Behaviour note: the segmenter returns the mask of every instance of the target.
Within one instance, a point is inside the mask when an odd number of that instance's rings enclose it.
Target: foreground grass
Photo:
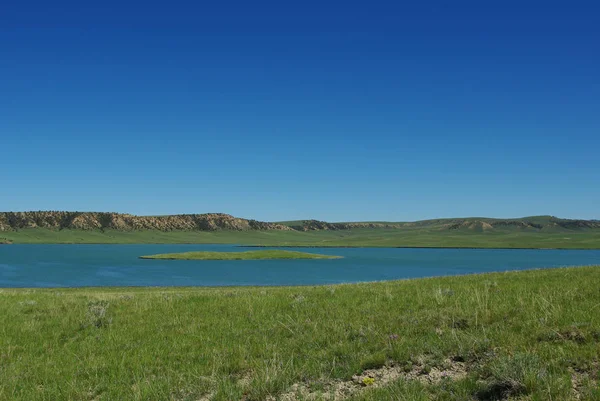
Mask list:
[[[325,255],[310,253],[292,251],[278,250],[262,250],[258,251],[236,252],[211,252],[207,251],[191,252],[175,253],[140,256],[141,259],[195,260],[262,260],[285,259],[336,259],[340,258],[339,256]]]
[[[54,231],[40,228],[0,232],[0,241],[11,241],[15,243],[196,243],[217,243],[268,246],[313,246],[322,247],[333,246],[399,247],[522,248],[600,249],[600,230],[591,230],[552,232],[537,232],[500,229],[488,232],[425,229],[417,227],[409,227],[400,229],[358,229],[334,231],[311,231],[307,232],[291,231],[218,231],[214,232],[180,231],[163,232],[154,230],[136,231],[120,231],[110,230],[100,231],[66,230]]]
[[[600,400],[598,385],[600,334],[600,267],[580,267],[336,286],[244,288],[174,288],[8,289],[0,291],[0,400],[279,400],[299,384],[314,394],[332,389],[332,383],[345,383],[357,390],[337,399],[360,400],[475,400],[500,399],[545,400]],[[378,377],[353,384],[352,375],[386,366],[404,369],[409,374],[383,384]],[[450,372],[438,381],[424,381],[435,372]],[[465,375],[452,376],[453,363],[464,367]]]

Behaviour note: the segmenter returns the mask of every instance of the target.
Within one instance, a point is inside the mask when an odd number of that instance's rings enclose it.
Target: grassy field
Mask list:
[[[180,260],[261,260],[284,259],[336,259],[340,256],[322,255],[318,254],[292,251],[276,250],[261,250],[259,251],[233,252],[211,252],[205,251],[162,254],[144,256],[140,256],[141,259],[157,259]]]
[[[464,230],[436,230],[413,227],[404,229],[357,229],[333,231],[311,231],[307,232],[291,231],[219,231],[211,232],[189,231],[117,231],[113,230],[97,231],[67,230],[54,231],[45,229],[25,229],[17,231],[7,231],[0,233],[0,241],[9,240],[15,243],[231,243],[247,245],[279,246],[320,246],[413,247],[464,247],[487,248],[533,248],[600,249],[600,230],[578,230],[555,232],[538,232],[511,230],[496,230],[488,232],[480,232]]]
[[[5,289],[0,291],[0,400],[289,400],[327,399],[358,401],[405,400],[599,400],[600,324],[600,267],[581,267],[346,285],[306,287],[224,288]]]

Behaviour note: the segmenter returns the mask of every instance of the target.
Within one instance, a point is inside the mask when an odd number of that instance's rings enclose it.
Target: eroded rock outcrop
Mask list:
[[[67,229],[90,230],[109,230],[130,231],[134,230],[187,231],[206,231],[229,230],[239,231],[260,230],[284,230],[307,231],[366,229],[392,229],[465,230],[483,232],[498,230],[552,231],[600,229],[600,220],[580,220],[562,219],[550,216],[541,216],[516,219],[465,218],[449,219],[439,219],[402,223],[374,222],[349,222],[333,223],[316,220],[305,220],[284,224],[265,222],[234,217],[228,214],[217,213],[169,215],[165,216],[141,216],[117,213],[90,212],[35,211],[37,212],[8,212],[0,213],[0,232],[32,228],[43,228],[55,230]]]
[[[239,218],[226,214],[217,213],[207,214],[195,214],[160,216],[137,216],[128,214],[112,213],[81,212],[40,211],[38,212],[10,212],[0,213],[0,231],[5,231],[32,228],[43,228],[55,230],[66,229],[93,230],[103,230],[110,229],[123,231],[138,230],[149,230],[172,231],[177,230],[200,231],[233,230],[237,231],[256,230],[291,230],[291,228],[280,224],[264,222]]]
[[[291,226],[294,230],[301,231],[330,230],[345,230],[363,228],[400,228],[407,225],[404,223],[374,223],[370,222],[342,223],[329,223],[324,221],[314,220],[305,220]]]

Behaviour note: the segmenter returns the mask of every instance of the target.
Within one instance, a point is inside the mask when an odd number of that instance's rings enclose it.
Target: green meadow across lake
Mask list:
[[[338,259],[342,257],[338,256],[328,255],[282,250],[262,250],[258,251],[234,252],[216,252],[204,251],[176,253],[160,254],[144,256],[140,256],[141,259],[155,259],[178,260],[265,260],[298,259]]]
[[[117,244],[166,243],[232,244],[260,246],[347,247],[406,247],[576,249],[600,249],[600,221],[564,219],[550,216],[534,216],[512,219],[474,218],[462,218],[440,219],[411,222],[362,222],[332,223],[314,220],[287,221],[272,223],[240,218],[225,214],[200,214],[161,216],[138,216],[114,213],[52,212],[0,212],[0,242],[23,243],[112,243]]]

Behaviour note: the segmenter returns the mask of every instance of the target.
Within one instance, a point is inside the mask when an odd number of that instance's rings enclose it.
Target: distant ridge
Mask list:
[[[331,223],[315,220],[304,220],[285,222],[281,222],[297,231],[332,230],[344,230],[362,228],[405,229],[416,228],[425,228],[443,230],[457,230],[486,231],[499,229],[504,230],[518,229],[522,230],[539,231],[590,229],[600,229],[600,221],[594,220],[563,219],[552,216],[532,216],[523,218],[507,219],[485,218],[478,217],[470,218],[454,218],[426,220],[411,222],[349,222]]]
[[[32,228],[43,228],[55,230],[71,229],[84,230],[116,230],[120,231],[147,230],[174,231],[174,230],[199,231],[233,230],[237,231],[258,230],[293,230],[284,225],[240,218],[220,213],[171,215],[165,216],[138,216],[127,214],[98,212],[34,211],[36,212],[0,212],[0,231],[8,231]]]
[[[208,231],[229,230],[240,231],[263,230],[299,231],[349,230],[354,229],[411,229],[424,228],[434,230],[463,230],[484,232],[497,230],[554,231],[600,229],[600,220],[590,220],[563,219],[552,216],[535,216],[513,219],[477,218],[456,218],[427,220],[412,222],[348,222],[332,223],[316,220],[304,220],[284,222],[265,222],[235,217],[228,214],[218,213],[169,215],[163,216],[138,216],[129,214],[102,212],[33,211],[32,211],[30,212],[0,212],[0,231],[12,231],[33,228],[43,228],[53,230],[109,230],[126,231],[143,230],[176,231]]]

